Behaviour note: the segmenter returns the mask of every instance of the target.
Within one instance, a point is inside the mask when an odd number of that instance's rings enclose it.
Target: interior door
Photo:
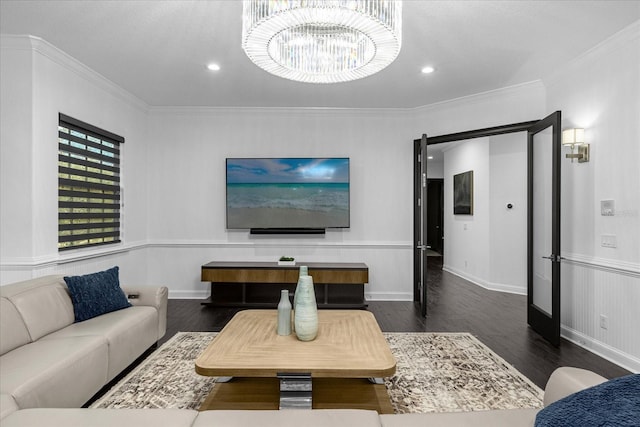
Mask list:
[[[423,134],[421,139],[414,141],[414,254],[414,300],[420,303],[422,317],[427,315],[427,261],[426,257],[427,241],[427,135]]]
[[[527,318],[529,326],[557,347],[560,342],[560,185],[561,159],[561,113],[558,111],[531,126],[528,131],[528,299]]]
[[[428,198],[427,203],[427,218],[428,216],[427,225],[427,244],[428,248],[443,255],[443,191],[444,179],[431,179],[427,178],[427,194]]]

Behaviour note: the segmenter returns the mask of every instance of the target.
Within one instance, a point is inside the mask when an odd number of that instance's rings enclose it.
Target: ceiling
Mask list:
[[[316,85],[285,80],[262,71],[247,58],[240,46],[242,1],[238,0],[198,1],[57,1],[0,0],[0,32],[4,34],[27,34],[40,37],[57,47],[152,106],[295,107],[380,108],[411,108],[540,79],[640,18],[640,1],[405,1],[403,8],[403,42],[401,51],[395,62],[377,74],[357,81],[327,85]],[[207,71],[206,64],[216,61],[222,69],[217,72]],[[426,65],[433,65],[437,70],[429,75],[419,72]]]

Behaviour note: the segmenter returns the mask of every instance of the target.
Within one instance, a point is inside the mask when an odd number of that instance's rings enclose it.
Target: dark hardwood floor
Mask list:
[[[386,332],[469,332],[543,389],[553,370],[560,366],[573,366],[592,370],[607,378],[612,378],[629,374],[626,370],[564,339],[558,348],[552,346],[529,328],[526,321],[526,297],[487,290],[441,270],[441,257],[429,257],[430,273],[428,288],[427,318],[420,317],[420,308],[413,302],[392,302],[370,301],[368,308],[375,316],[382,330]],[[170,299],[168,309],[167,332],[160,345],[179,331],[219,331],[239,309],[229,308],[214,308],[202,306],[199,300],[182,300]]]

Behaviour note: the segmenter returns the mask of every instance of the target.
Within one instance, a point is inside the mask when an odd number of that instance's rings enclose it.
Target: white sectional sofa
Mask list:
[[[94,409],[80,408],[83,404],[166,333],[167,288],[123,288],[133,306],[104,314],[81,322],[74,322],[74,311],[68,288],[62,276],[48,276],[0,287],[0,426],[5,427],[126,427],[133,426],[176,427],[305,426],[353,426],[406,427],[441,426],[506,427],[533,426],[538,409],[499,410],[474,412],[379,415],[374,410],[207,411],[168,409]],[[544,399],[545,406],[568,395],[606,381],[602,376],[581,369],[565,367],[556,370],[548,381]]]
[[[63,276],[47,276],[0,287],[0,416],[4,417],[17,409],[34,408],[79,408],[104,386],[158,341],[165,333],[168,289],[164,287],[123,288],[125,295],[130,297],[131,307],[111,312],[80,322],[75,322],[73,303]]]
[[[313,427],[317,426],[336,427],[426,427],[461,427],[465,426],[480,427],[532,427],[538,410],[534,409],[524,409],[445,413],[378,415],[376,411],[358,410],[313,410],[253,411],[247,410],[231,411],[215,410],[200,412],[193,410],[163,409],[24,409],[13,412],[1,421],[2,427],[106,427],[110,426],[125,427],[151,426],[158,427],[241,427],[250,426],[273,427]],[[545,393],[545,405],[583,389],[606,381],[606,379],[589,371],[575,368],[559,368],[552,375],[547,385]]]

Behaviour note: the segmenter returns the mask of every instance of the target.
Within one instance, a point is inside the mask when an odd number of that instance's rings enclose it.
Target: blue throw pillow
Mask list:
[[[119,283],[119,266],[101,272],[80,276],[63,277],[66,283],[70,293],[73,305],[75,317],[75,322],[79,322],[110,312],[126,308],[131,306]]]
[[[636,427],[640,425],[640,374],[634,374],[610,380],[601,384],[591,387],[568,396],[555,402],[538,412],[535,422],[535,427],[606,427],[610,426],[623,427]]]

